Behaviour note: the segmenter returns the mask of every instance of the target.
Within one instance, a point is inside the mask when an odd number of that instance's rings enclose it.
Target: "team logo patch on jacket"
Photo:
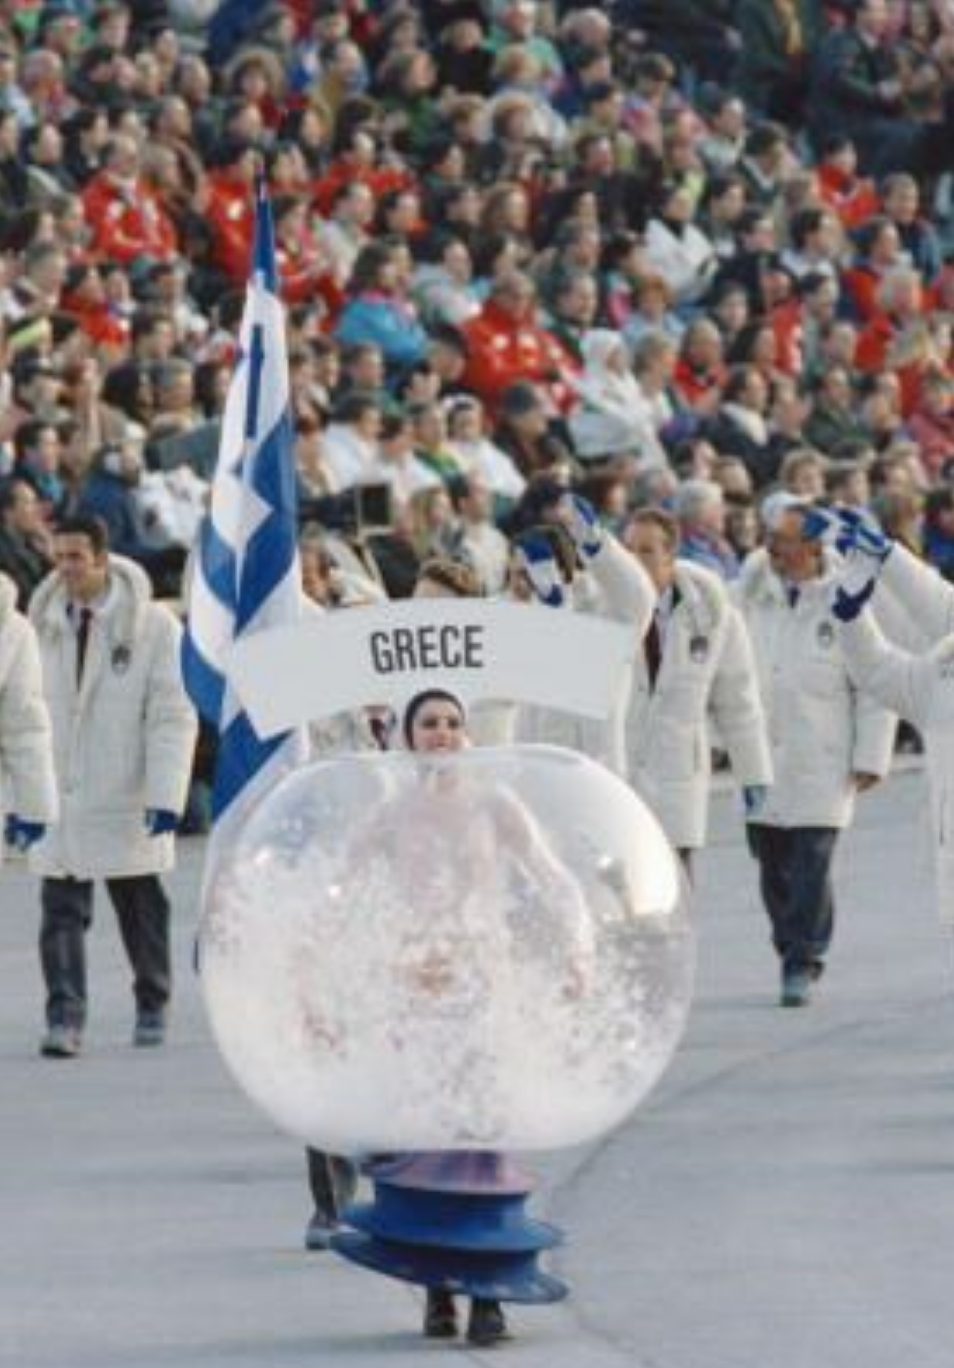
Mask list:
[[[120,675],[124,675],[128,670],[130,666],[132,657],[130,649],[126,645],[121,645],[114,648],[111,655],[111,666],[115,674]]]

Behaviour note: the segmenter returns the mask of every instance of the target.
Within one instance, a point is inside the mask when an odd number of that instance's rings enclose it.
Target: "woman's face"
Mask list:
[[[455,413],[449,427],[449,434],[453,440],[472,442],[479,440],[482,435],[482,422],[480,410],[475,406],[465,406]]]
[[[526,230],[529,223],[529,202],[524,192],[515,190],[506,197],[502,206],[502,216],[507,228],[518,233]]]
[[[463,716],[459,708],[449,700],[436,698],[427,701],[419,709],[412,722],[410,742],[412,751],[425,753],[444,752],[455,752],[464,749],[466,742],[466,735]]]
[[[753,343],[751,357],[753,364],[766,368],[772,368],[776,363],[778,358],[777,353],[777,344],[774,332],[769,327],[759,331]]]

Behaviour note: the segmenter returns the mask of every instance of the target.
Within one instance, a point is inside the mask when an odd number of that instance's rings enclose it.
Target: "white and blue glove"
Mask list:
[[[803,533],[808,540],[819,540],[834,547],[841,555],[846,556],[852,551],[857,551],[867,556],[880,567],[891,553],[894,543],[883,532],[872,515],[852,509],[836,506],[828,509],[812,508],[803,515]]]
[[[545,536],[529,530],[515,539],[515,548],[518,564],[525,573],[536,598],[547,607],[562,607],[566,601],[567,589],[551,545]]]
[[[844,564],[839,573],[831,606],[832,613],[840,622],[847,623],[853,621],[858,617],[875,591],[882,562],[857,547],[847,552]]]
[[[145,812],[144,823],[147,834],[151,837],[156,837],[173,833],[177,830],[179,823],[179,816],[172,811],[159,809],[150,809]]]
[[[24,852],[44,837],[46,830],[46,824],[37,822],[33,822],[19,818],[16,814],[9,814],[6,819],[4,830],[4,837],[7,844],[14,849]]]
[[[583,563],[587,564],[597,556],[603,547],[605,534],[595,509],[587,500],[574,493],[568,493],[559,500],[557,510],[561,521],[571,535],[578,554]]]
[[[835,507],[830,509],[812,509],[804,515],[803,528],[805,536],[833,546],[845,559],[839,572],[832,602],[832,614],[841,622],[850,622],[857,618],[875,591],[880,573],[895,544],[884,534],[872,516],[852,509]]]

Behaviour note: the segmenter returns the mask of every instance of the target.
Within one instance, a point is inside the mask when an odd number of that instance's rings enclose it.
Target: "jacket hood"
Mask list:
[[[152,588],[149,578],[140,566],[127,558],[110,554],[109,559],[110,595],[105,607],[104,619],[108,626],[110,638],[116,642],[128,642],[136,637],[142,612],[152,600]],[[67,609],[68,599],[62,579],[58,572],[53,572],[40,586],[35,593],[30,606],[29,617],[38,631],[46,635],[56,635],[68,629]]]
[[[725,616],[729,602],[723,581],[714,573],[689,561],[677,560],[675,570],[675,586],[679,594],[679,608],[685,612],[695,634],[713,636]]]

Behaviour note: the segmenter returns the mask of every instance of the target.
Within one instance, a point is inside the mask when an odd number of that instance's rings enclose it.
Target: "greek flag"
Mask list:
[[[213,820],[243,811],[250,796],[263,790],[284,770],[302,762],[305,756],[304,734],[297,731],[263,741],[258,737],[224,674],[230,644],[246,634],[299,619],[301,598],[297,543],[297,504],[284,315],[280,300],[271,209],[263,183],[256,187],[255,237],[252,267],[240,333],[240,350],[228,395],[209,512],[203,522],[190,592],[188,620],[183,639],[182,667],[185,686],[197,710],[218,732],[219,748],[213,795]]]

